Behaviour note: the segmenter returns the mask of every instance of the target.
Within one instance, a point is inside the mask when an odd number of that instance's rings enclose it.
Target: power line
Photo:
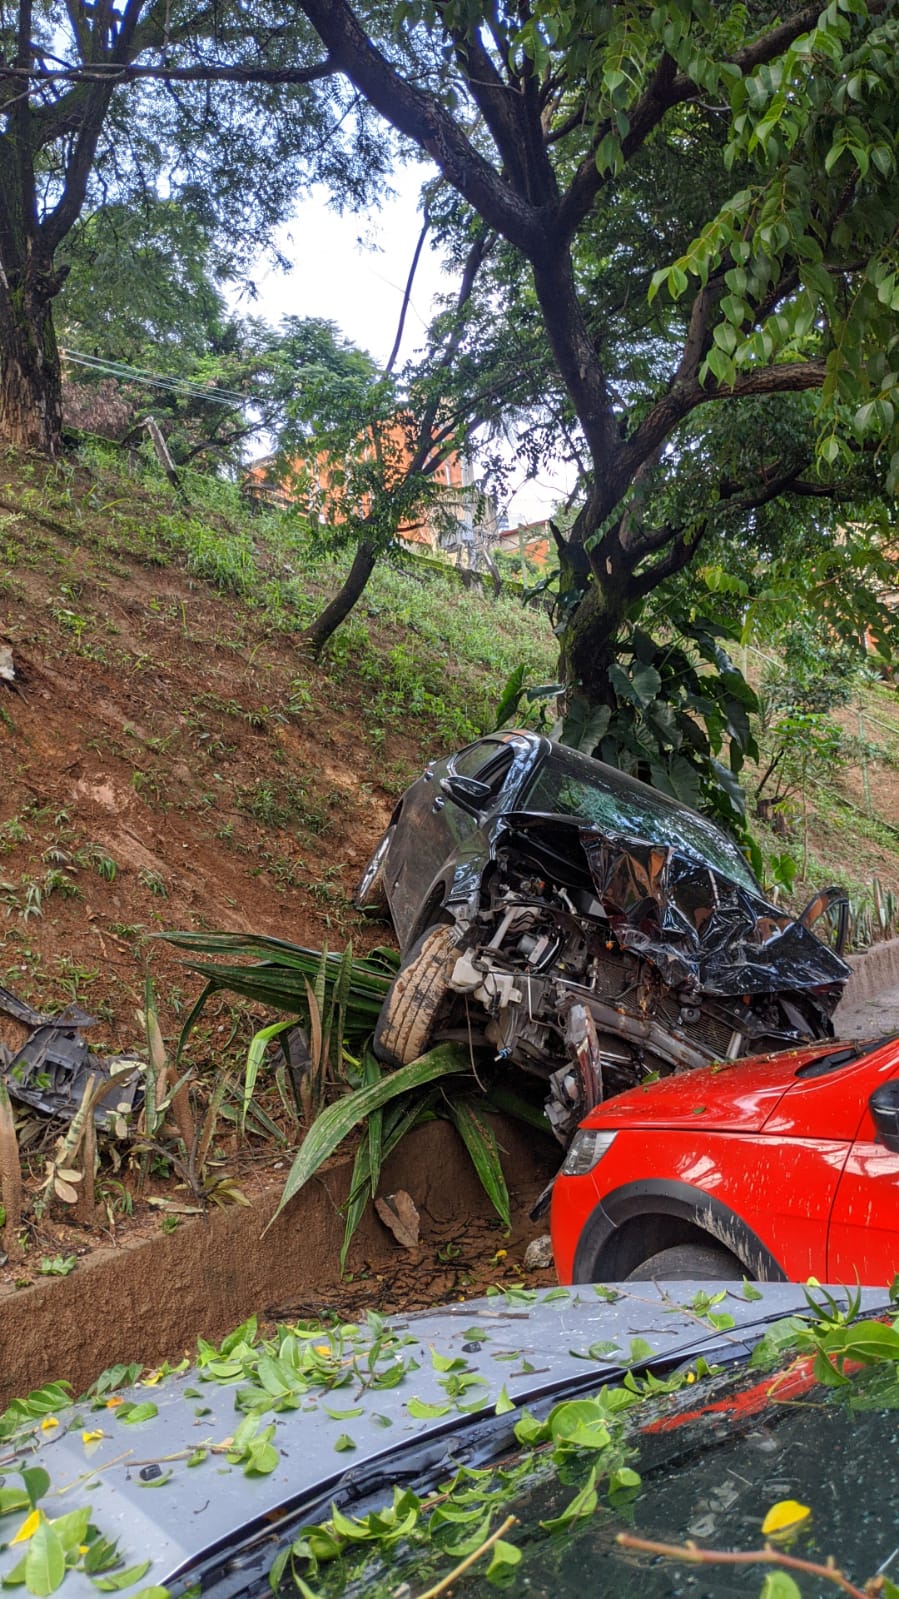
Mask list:
[[[60,353],[62,357],[73,364],[112,376],[122,381],[137,381],[144,385],[158,388],[170,392],[230,406],[237,404],[243,406],[252,401],[252,396],[244,395],[213,385],[206,387],[195,384],[186,379],[155,374],[122,362],[105,359],[61,348]]]

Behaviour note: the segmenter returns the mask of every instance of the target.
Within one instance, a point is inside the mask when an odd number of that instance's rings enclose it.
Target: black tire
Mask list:
[[[660,1251],[643,1262],[628,1274],[627,1281],[668,1281],[691,1280],[741,1281],[747,1274],[741,1262],[721,1245],[698,1243],[683,1243]]]
[[[383,834],[351,897],[352,904],[355,909],[379,917],[389,917],[389,906],[385,866],[395,829],[395,824],[391,824]]]
[[[456,958],[455,927],[439,924],[428,931],[410,953],[410,957],[397,975],[384,1001],[375,1031],[373,1044],[375,1056],[396,1068],[418,1059],[429,1047],[438,1015],[449,991],[449,979]]]

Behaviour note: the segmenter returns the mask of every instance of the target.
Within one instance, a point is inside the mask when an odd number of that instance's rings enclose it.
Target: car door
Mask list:
[[[491,797],[484,804],[488,811],[502,787],[515,753],[514,746],[502,739],[486,738],[468,746],[447,760],[432,762],[404,798],[402,814],[389,859],[391,913],[400,941],[404,947],[433,897],[435,880],[443,884],[452,877],[451,862],[479,828],[479,817],[450,800],[440,784],[448,776],[467,777],[490,783]]]
[[[861,1111],[836,1192],[829,1230],[827,1261],[827,1279],[834,1283],[889,1284],[899,1270],[899,1153],[890,1152],[878,1138],[869,1104],[870,1094],[880,1084],[899,1076],[899,1061],[895,1044],[868,1057],[864,1078]]]

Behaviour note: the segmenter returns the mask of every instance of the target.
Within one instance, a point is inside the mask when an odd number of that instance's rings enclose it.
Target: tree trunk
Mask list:
[[[367,584],[376,563],[376,552],[372,545],[364,541],[358,545],[350,570],[344,583],[322,613],[301,635],[303,641],[317,658],[330,638],[356,604]]]
[[[586,589],[576,607],[566,620],[560,639],[560,679],[570,691],[580,691],[592,705],[615,704],[615,695],[608,682],[608,669],[616,658],[616,640],[627,615],[627,606],[624,596],[600,586],[594,578]]]
[[[51,301],[62,279],[58,274],[27,269],[22,275],[0,276],[0,443],[56,457],[62,452],[62,409],[60,364],[52,318]]]

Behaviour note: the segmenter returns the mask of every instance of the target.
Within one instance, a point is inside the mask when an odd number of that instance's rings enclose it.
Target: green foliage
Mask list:
[[[42,1257],[39,1270],[43,1276],[67,1276],[73,1271],[77,1263],[76,1257],[72,1255],[65,1257],[58,1255],[54,1257]]]
[[[343,1270],[349,1245],[369,1198],[374,1196],[383,1163],[408,1133],[439,1110],[456,1125],[489,1199],[506,1227],[510,1225],[509,1198],[493,1131],[472,1103],[459,1098],[459,1083],[472,1080],[468,1053],[454,1046],[442,1046],[397,1071],[383,1072],[367,1042],[394,974],[396,957],[384,950],[356,960],[349,945],[341,956],[313,952],[280,940],[239,935],[178,933],[165,936],[177,947],[195,952],[246,957],[265,953],[270,959],[254,965],[190,962],[190,968],[207,978],[206,986],[183,1025],[178,1056],[212,992],[227,989],[305,1018],[310,1030],[310,1064],[296,1094],[308,1122],[307,1134],[287,1177],[276,1216],[350,1134],[362,1126],[346,1207],[347,1219],[340,1261]],[[268,1043],[293,1022],[271,1024],[258,1031],[250,1046],[244,1085],[244,1111],[250,1103]],[[325,1073],[329,1066],[335,1084],[357,1070],[360,1085],[323,1108]],[[430,1090],[432,1083],[451,1081],[453,1092],[439,1106]],[[356,1063],[348,1052],[354,1046],[361,1054]]]

